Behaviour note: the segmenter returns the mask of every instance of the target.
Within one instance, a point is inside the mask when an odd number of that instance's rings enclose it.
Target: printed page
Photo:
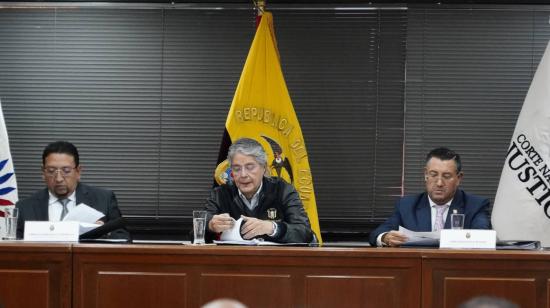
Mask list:
[[[235,222],[232,228],[228,230],[222,232],[220,239],[222,241],[244,241],[240,233],[240,228],[243,221],[242,217],[235,221]]]
[[[79,225],[79,235],[81,235],[98,227],[102,225],[99,224],[91,223],[80,222]]]
[[[432,246],[439,245],[440,233],[439,231],[425,232],[418,232],[412,231],[401,226],[400,226],[398,231],[403,233],[407,236],[408,240],[404,245],[421,245]]]
[[[253,245],[251,246],[260,245],[281,245],[277,243],[266,241],[260,238],[256,239],[248,240],[243,239],[240,231],[242,223],[244,222],[242,217],[237,220],[232,228],[221,233],[220,241],[213,241],[217,244],[238,245]]]
[[[69,213],[64,217],[63,221],[76,221],[86,223],[94,223],[106,215],[83,203],[81,203],[69,211]]]

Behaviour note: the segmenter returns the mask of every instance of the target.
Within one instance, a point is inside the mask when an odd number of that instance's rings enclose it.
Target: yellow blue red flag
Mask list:
[[[273,27],[273,19],[271,13],[265,12],[257,29],[242,72],[227,119],[215,176],[218,184],[224,183],[230,176],[226,159],[228,148],[233,141],[244,137],[253,138],[262,144],[268,155],[268,163],[272,176],[278,176],[293,184],[299,193],[310,221],[312,229],[321,243],[321,237],[312,177],[306,147],[299,122],[294,109],[283,75]]]

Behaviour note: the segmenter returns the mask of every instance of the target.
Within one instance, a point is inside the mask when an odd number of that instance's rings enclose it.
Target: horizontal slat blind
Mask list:
[[[42,9],[0,9],[0,93],[5,113],[22,199],[43,186],[40,176],[41,150],[49,142],[63,138],[74,142],[80,149],[84,182],[112,189],[116,191],[123,214],[134,216],[188,216],[192,209],[201,207],[211,187],[213,172],[226,117],[254,32],[254,16],[252,10],[234,9],[190,9],[56,8]],[[383,219],[389,213],[394,197],[401,192],[403,121],[403,92],[406,21],[406,9],[322,9],[294,7],[273,9],[283,69],[295,108],[302,125],[311,163],[322,229],[365,229]]]
[[[212,174],[228,108],[254,29],[252,11],[236,10],[230,12],[210,10],[106,9],[75,9],[33,9],[0,11],[1,65],[0,95],[4,107],[20,189],[20,197],[24,198],[43,186],[40,177],[41,151],[48,142],[64,139],[74,142],[80,150],[84,182],[113,189],[117,194],[124,215],[188,215],[192,208],[201,207],[212,182]]]
[[[409,6],[407,45],[407,68],[405,140],[405,189],[407,194],[423,190],[422,169],[424,165],[424,155],[432,148],[438,146],[448,146],[462,155],[465,175],[462,187],[469,192],[492,198],[496,192],[503,162],[518,115],[532,78],[550,35],[548,23],[549,10],[537,8],[483,8],[474,6],[467,9],[458,7],[429,8]]]
[[[312,170],[322,230],[338,229],[343,230],[366,229],[369,223],[382,219],[391,208],[393,197],[401,191],[401,167],[403,130],[403,93],[406,17],[406,10],[326,11],[313,11],[301,12],[276,11],[275,24],[283,68],[288,87],[303,130]]]
[[[80,150],[83,169],[83,181],[115,190],[124,208],[139,212],[155,213],[155,207],[149,205],[157,203],[159,118],[162,34],[162,19],[158,11],[142,10],[123,12],[100,9],[73,10],[56,9],[52,10],[23,10],[19,11],[3,10],[2,14],[16,18],[13,24],[1,17],[2,31],[13,36],[14,52],[10,55],[0,55],[3,65],[11,67],[18,78],[14,79],[9,73],[0,81],[2,101],[5,106],[15,165],[20,187],[20,197],[25,197],[43,185],[40,181],[41,150],[48,142],[65,139],[74,142]],[[33,49],[29,46],[38,42],[34,36],[40,31],[40,36],[37,60],[23,61],[12,61]],[[43,28],[35,22],[42,20],[49,21]],[[9,121],[12,115],[25,121]]]
[[[213,182],[213,174],[228,111],[255,31],[254,16],[252,10],[214,11],[167,10],[165,16],[166,33],[164,45],[162,124],[160,152],[160,215],[190,215],[190,209],[202,207]]]

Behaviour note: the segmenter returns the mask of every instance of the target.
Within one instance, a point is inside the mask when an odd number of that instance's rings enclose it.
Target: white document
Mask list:
[[[83,203],[79,203],[75,208],[71,209],[65,217],[64,217],[63,221],[75,221],[83,223],[91,223],[93,224],[100,219],[106,215],[103,213]]]
[[[246,240],[242,239],[244,240],[214,240],[215,245],[216,244],[227,245],[243,245],[250,246],[269,245],[276,245],[276,243],[263,241],[258,239]]]
[[[222,232],[220,239],[222,241],[244,241],[240,233],[240,228],[243,221],[242,217],[235,221],[235,222],[232,228]]]
[[[240,231],[243,221],[242,217],[235,222],[232,228],[223,232],[220,237],[220,241],[214,241],[214,243],[218,244],[241,245],[249,245],[253,246],[260,245],[281,245],[281,244],[264,240],[260,238],[258,239],[247,240],[243,239]]]
[[[82,234],[92,230],[100,226],[101,226],[101,224],[89,223],[80,222],[79,225],[79,235],[83,235]]]
[[[399,232],[402,232],[408,238],[404,245],[426,245],[430,246],[439,244],[440,235],[440,231],[422,232],[418,232],[412,231],[401,226],[399,226]]]

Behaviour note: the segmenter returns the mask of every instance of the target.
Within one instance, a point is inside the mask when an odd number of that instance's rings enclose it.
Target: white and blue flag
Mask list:
[[[18,199],[18,193],[16,179],[10,149],[8,136],[0,101],[0,238],[5,235],[4,209],[7,207],[13,207]]]
[[[543,246],[550,246],[550,43],[549,43],[536,72],[520,112],[505,160],[492,214],[492,223],[499,240],[539,240]]]

